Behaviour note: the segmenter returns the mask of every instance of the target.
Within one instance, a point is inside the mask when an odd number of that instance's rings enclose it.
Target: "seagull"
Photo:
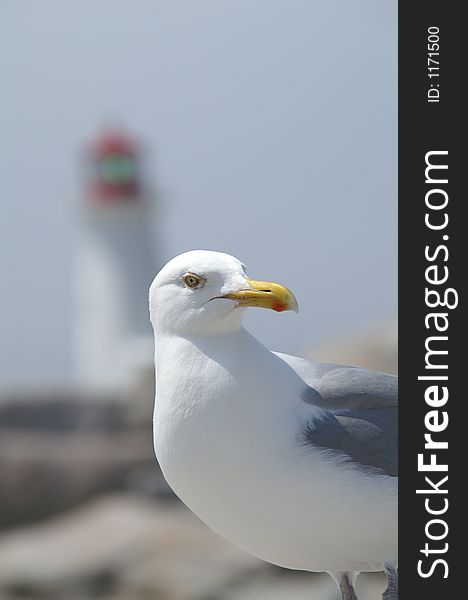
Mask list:
[[[222,537],[260,559],[290,569],[329,573],[339,588],[342,600],[357,600],[354,584],[358,573],[384,571],[388,578],[383,600],[398,600],[397,554],[397,376],[336,364],[316,362],[270,351],[243,327],[243,316],[247,307],[262,307],[276,311],[297,310],[297,302],[292,292],[282,285],[248,278],[245,265],[230,254],[197,250],[181,254],[166,264],[154,279],[149,292],[150,316],[155,335],[156,393],[153,426],[155,453],[164,476],[172,490],[199,518]]]

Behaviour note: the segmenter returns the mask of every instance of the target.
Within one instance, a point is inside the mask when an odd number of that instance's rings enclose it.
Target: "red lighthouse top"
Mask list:
[[[87,150],[86,161],[90,167],[89,194],[92,200],[99,203],[132,202],[139,198],[141,191],[141,187],[139,179],[139,152],[136,142],[120,129],[106,130],[93,141]]]

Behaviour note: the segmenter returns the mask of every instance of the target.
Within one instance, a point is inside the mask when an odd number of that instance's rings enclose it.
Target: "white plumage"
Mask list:
[[[394,420],[395,406],[393,380],[385,374],[349,369],[350,394],[346,395],[347,370],[333,365],[312,364],[300,359],[272,353],[241,326],[244,306],[262,306],[279,310],[295,308],[295,299],[286,287],[248,279],[243,264],[229,255],[205,251],[194,251],[180,255],[167,264],[158,275],[150,288],[150,312],[155,334],[156,398],[154,416],[154,439],[156,455],[166,480],[182,501],[212,529],[247,552],[272,563],[293,569],[331,572],[346,599],[355,598],[352,583],[357,572],[386,570],[393,578],[397,560],[397,478],[389,473],[394,443],[385,428],[371,418],[375,415]],[[391,585],[384,598],[397,598]]]

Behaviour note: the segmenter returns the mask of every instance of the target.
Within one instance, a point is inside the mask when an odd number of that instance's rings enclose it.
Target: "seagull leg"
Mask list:
[[[398,574],[397,570],[393,567],[389,565],[385,565],[385,572],[387,576],[387,587],[382,596],[382,600],[398,600]]]
[[[342,596],[342,600],[358,600],[354,588],[352,584],[348,573],[343,573],[339,581],[339,587]],[[383,599],[386,600],[388,599]]]

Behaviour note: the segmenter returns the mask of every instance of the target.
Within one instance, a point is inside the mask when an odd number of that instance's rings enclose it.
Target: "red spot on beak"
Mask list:
[[[274,302],[272,305],[272,309],[278,312],[282,312],[286,310],[287,308],[287,307],[284,303],[278,302]]]

